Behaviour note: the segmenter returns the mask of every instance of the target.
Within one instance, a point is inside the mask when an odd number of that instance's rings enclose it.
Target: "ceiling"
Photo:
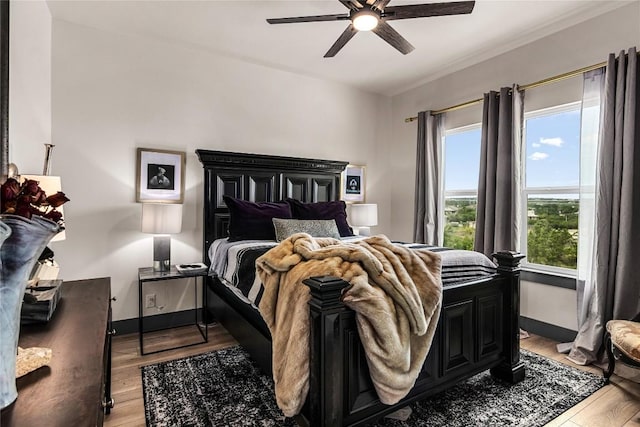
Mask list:
[[[390,25],[415,46],[415,50],[407,55],[401,54],[373,33],[360,31],[334,58],[323,58],[324,54],[348,25],[343,21],[302,23],[270,25],[264,19],[271,18],[346,13],[347,9],[338,0],[296,1],[256,1],[184,0],[162,1],[77,1],[47,0],[53,18],[109,31],[133,34],[186,44],[243,60],[297,73],[344,83],[369,92],[392,96],[457,70],[464,68],[583,21],[630,3],[626,1],[570,0],[477,0],[472,14],[391,21]],[[431,0],[418,1],[391,0],[390,6],[435,2]]]

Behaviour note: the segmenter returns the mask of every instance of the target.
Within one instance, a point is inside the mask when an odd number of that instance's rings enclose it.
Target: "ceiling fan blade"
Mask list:
[[[380,21],[377,27],[372,30],[372,31],[392,46],[405,55],[409,53],[415,49],[410,43],[388,24],[384,21]]]
[[[374,2],[373,7],[381,11],[385,9],[390,0],[378,0]]]
[[[351,10],[357,10],[363,7],[362,3],[360,1],[356,0],[339,0],[344,6]]]
[[[273,18],[267,19],[267,22],[271,24],[299,23],[308,22],[334,21],[345,20],[349,19],[349,14],[334,14],[332,15],[306,16],[301,17],[279,18]]]
[[[394,6],[384,8],[384,20],[393,20],[413,18],[439,16],[450,15],[467,14],[471,13],[475,5],[475,1],[463,1],[459,2],[435,3],[425,4]]]
[[[324,56],[325,58],[330,57],[334,57],[344,46],[358,31],[354,27],[351,23],[349,25],[336,41],[327,52]]]

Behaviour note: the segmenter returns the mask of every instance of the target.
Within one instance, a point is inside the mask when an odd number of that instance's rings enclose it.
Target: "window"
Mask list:
[[[553,272],[568,272],[577,268],[579,198],[580,126],[580,102],[525,114],[524,128],[524,172],[522,202],[522,233],[521,240],[522,250],[527,256],[525,265]]]
[[[444,212],[445,216],[444,235],[444,246],[460,249],[473,250],[474,241],[479,170],[481,141],[481,129],[479,124],[447,131],[443,139],[444,150]]]
[[[524,265],[530,268],[551,273],[574,274],[577,264],[579,201],[580,161],[581,103],[577,102],[525,114],[524,129],[521,236],[521,251],[527,255]],[[472,250],[474,241],[481,142],[481,124],[446,131],[443,139],[444,177],[444,246]]]

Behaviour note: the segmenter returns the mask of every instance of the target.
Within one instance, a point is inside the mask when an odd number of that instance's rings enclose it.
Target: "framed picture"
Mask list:
[[[159,150],[143,148],[137,148],[137,167],[136,202],[172,203],[181,204],[184,198],[184,181],[186,160],[184,152],[164,150]]]
[[[365,166],[352,165],[347,165],[341,176],[341,199],[347,202],[361,203],[365,201]]]

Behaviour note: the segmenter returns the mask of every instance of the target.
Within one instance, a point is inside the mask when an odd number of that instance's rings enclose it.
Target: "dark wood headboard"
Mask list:
[[[223,200],[223,195],[255,202],[268,201],[272,202],[292,198],[306,202],[316,202],[338,200],[340,196],[340,177],[348,162],[229,152],[197,149],[196,153],[204,169],[203,260],[208,264],[208,248],[215,239],[227,237],[229,218],[228,208]]]

